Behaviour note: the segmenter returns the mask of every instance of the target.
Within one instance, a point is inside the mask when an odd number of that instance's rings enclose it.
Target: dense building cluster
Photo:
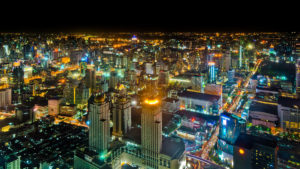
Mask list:
[[[300,168],[300,35],[294,32],[286,33],[269,32],[253,33],[165,33],[159,32],[145,33],[121,33],[68,34],[62,33],[49,34],[0,33],[0,169],[37,168],[112,169],[142,168],[165,169],[219,168]]]

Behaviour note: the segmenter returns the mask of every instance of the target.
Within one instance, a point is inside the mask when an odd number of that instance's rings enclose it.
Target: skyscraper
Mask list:
[[[149,97],[143,102],[142,109],[141,123],[142,129],[141,134],[142,136],[141,141],[142,151],[145,156],[152,157],[148,159],[154,158],[154,160],[148,161],[147,160],[148,165],[154,168],[157,168],[158,164],[159,153],[160,153],[162,142],[162,113],[160,108],[161,106],[161,101],[156,97]]]
[[[215,83],[216,79],[215,70],[215,62],[208,62],[209,70],[208,71],[209,83]]]
[[[125,85],[120,84],[118,88],[118,92],[115,100],[113,104],[113,125],[113,135],[120,137],[122,136],[130,130],[131,126],[131,104],[130,99],[126,97],[126,90],[124,86]]]
[[[99,95],[99,94],[91,97],[89,101],[89,107],[88,112],[89,110],[89,116],[88,118],[90,122],[89,131],[89,145],[90,149],[96,150],[96,151],[100,153],[100,152],[107,151],[109,145],[110,137],[110,125],[109,127],[110,115],[109,104],[106,100],[106,98],[104,94]]]
[[[300,59],[297,59],[296,68],[296,91],[298,98],[300,95]]]

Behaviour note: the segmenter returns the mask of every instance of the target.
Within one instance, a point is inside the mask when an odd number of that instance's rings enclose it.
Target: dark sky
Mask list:
[[[172,31],[213,32],[218,31],[218,32],[263,31],[300,31],[300,15],[296,8],[298,4],[279,4],[275,7],[269,4],[265,6],[260,3],[256,3],[252,1],[247,4],[240,4],[241,6],[234,6],[230,4],[222,4],[216,5],[218,2],[209,5],[203,4],[178,4],[174,6],[169,4],[165,5],[152,1],[147,1],[148,3],[141,6],[132,6],[128,4],[115,6],[119,2],[114,2],[108,5],[104,4],[90,4],[80,3],[74,7],[70,4],[63,4],[59,3],[49,4],[44,4],[41,6],[25,6],[19,5],[18,8],[7,8],[8,11],[1,10],[0,25],[0,32],[62,32],[77,31],[81,32],[88,31],[128,31],[132,32],[143,31]]]

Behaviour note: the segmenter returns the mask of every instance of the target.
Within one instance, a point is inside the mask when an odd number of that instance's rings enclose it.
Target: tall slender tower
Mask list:
[[[141,131],[142,139],[141,137],[142,150],[143,154],[149,159],[146,163],[150,166],[157,169],[159,161],[158,158],[161,149],[162,141],[162,119],[161,104],[161,100],[157,97],[153,96],[151,97],[146,98],[142,105],[142,114],[141,118],[142,132]]]
[[[89,148],[95,150],[100,153],[106,151],[107,151],[109,145],[110,137],[110,125],[109,127],[110,116],[109,103],[106,99],[104,94],[101,95],[93,96],[89,99],[89,119],[90,123],[89,130]]]
[[[300,59],[297,59],[296,64],[296,93],[298,98],[300,98]]]
[[[130,130],[131,126],[131,104],[130,99],[126,97],[126,90],[124,86],[122,84],[118,86],[118,92],[116,98],[113,103],[113,109],[112,107],[113,117],[113,135],[120,137],[122,136]]]

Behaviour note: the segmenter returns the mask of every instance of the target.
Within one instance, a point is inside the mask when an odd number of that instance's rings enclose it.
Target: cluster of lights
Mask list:
[[[158,99],[151,100],[147,99],[145,101],[146,104],[153,105],[157,104],[159,102]]]

